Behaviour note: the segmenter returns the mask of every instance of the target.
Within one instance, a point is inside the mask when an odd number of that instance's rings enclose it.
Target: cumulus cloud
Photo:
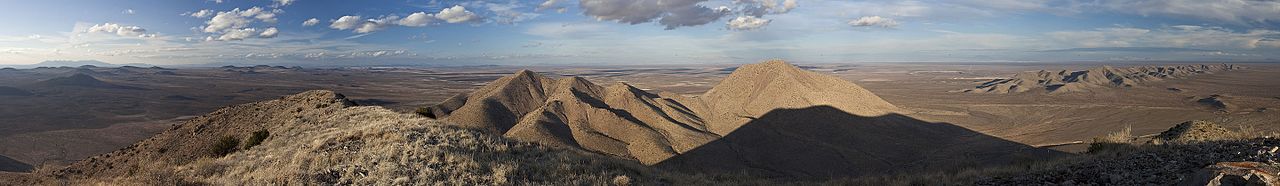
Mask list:
[[[106,33],[113,34],[121,36],[138,37],[154,37],[154,34],[147,34],[146,29],[136,26],[128,26],[111,23],[106,23],[102,24],[97,24],[90,27],[84,33]]]
[[[132,9],[124,9],[126,10],[122,11],[122,14],[130,15],[134,15],[135,13],[136,12]]]
[[[443,20],[449,23],[458,23],[475,21],[480,19],[480,17],[474,13],[465,9],[465,7],[458,5],[452,6],[454,7],[443,9],[434,16],[438,19]]]
[[[781,1],[775,0],[735,0],[734,3],[740,6],[741,13],[757,17],[761,17],[767,14],[783,14],[789,12],[798,6],[797,0],[785,0]]]
[[[857,19],[852,20],[848,22],[849,25],[857,27],[871,27],[894,28],[900,24],[897,21],[890,18],[885,18],[878,16],[864,16]]]
[[[385,16],[374,19],[364,19],[360,16],[343,16],[336,20],[332,21],[329,27],[338,30],[351,30],[356,33],[369,33],[381,30],[398,23],[400,20],[398,16],[391,15],[393,16]]]
[[[301,24],[304,26],[312,26],[317,25],[320,21],[318,19],[314,18],[309,18],[311,19],[306,20]]]
[[[297,0],[273,0],[274,2],[273,6],[278,7],[286,6],[291,4]]]
[[[237,8],[230,11],[219,12],[207,21],[203,31],[207,33],[219,33],[244,28],[255,22],[255,20],[272,23],[276,21],[276,13],[280,10],[267,11],[259,7],[254,7],[244,10]]]
[[[750,16],[740,16],[733,19],[728,22],[727,23],[728,28],[732,30],[753,30],[761,28],[768,25],[772,20],[766,19]]]
[[[358,27],[354,29],[354,32],[359,33],[369,33],[381,30],[386,28],[393,24],[398,22],[399,16],[385,16],[375,19],[371,19],[367,20]]]
[[[438,13],[434,14],[423,12],[412,13],[407,16],[402,18],[396,15],[385,15],[375,19],[365,19],[360,16],[353,15],[343,16],[331,21],[329,28],[340,30],[351,30],[355,33],[367,34],[385,29],[394,26],[421,27],[426,26],[441,21],[448,23],[457,23],[478,22],[484,18],[472,12],[467,10],[461,5],[457,5],[442,10]]]
[[[214,12],[210,10],[206,9],[204,9],[194,12],[189,12],[181,14],[181,15],[185,16],[189,16],[199,18],[205,18],[210,16],[214,14]]]
[[[216,35],[206,37],[205,41],[234,41],[257,37],[262,38],[271,38],[276,36],[279,31],[275,27],[263,28],[252,28],[254,24],[259,22],[274,23],[277,21],[276,14],[283,12],[278,9],[269,10],[259,7],[253,7],[246,9],[235,8],[229,11],[225,11],[214,13],[208,10],[202,10],[189,15],[193,17],[208,17],[209,13],[212,15],[201,30],[206,33],[211,33]]]
[[[343,30],[353,29],[363,23],[361,16],[352,16],[343,16],[335,20],[333,20],[329,27],[334,29]]]
[[[237,29],[229,30],[224,33],[220,36],[216,38],[212,38],[212,35],[205,40],[212,41],[210,40],[228,41],[241,40],[252,37],[259,33],[253,28],[244,28],[242,29]]]
[[[709,8],[698,4],[708,0],[581,0],[579,6],[584,10],[584,14],[602,20],[615,21],[621,23],[634,24],[647,23],[656,20],[669,29],[686,26],[694,26],[706,24],[717,20],[731,13],[727,7]]]
[[[416,27],[420,27],[425,26],[433,22],[434,22],[434,15],[423,12],[417,12],[411,14],[400,20],[398,24],[404,26]]]
[[[260,38],[273,38],[277,36],[278,34],[278,29],[274,27],[269,27],[261,32],[259,35]]]

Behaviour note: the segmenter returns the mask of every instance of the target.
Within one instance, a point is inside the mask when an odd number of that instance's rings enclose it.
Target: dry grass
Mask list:
[[[1131,126],[1126,126],[1126,127],[1118,131],[1099,137],[1094,137],[1088,148],[1088,153],[1097,153],[1129,149],[1134,143],[1136,139],[1133,135]]]

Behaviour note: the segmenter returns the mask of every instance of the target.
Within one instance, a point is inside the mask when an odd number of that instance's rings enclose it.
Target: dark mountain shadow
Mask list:
[[[145,88],[121,85],[105,82],[86,74],[78,73],[73,75],[65,77],[58,77],[35,83],[36,86],[53,86],[76,87],[92,88],[111,89],[145,90],[150,90]]]
[[[0,96],[31,96],[35,94],[29,91],[13,87],[4,86],[0,86]]]
[[[33,166],[27,164],[10,158],[5,156],[0,155],[0,171],[7,172],[30,172],[33,168]]]
[[[659,163],[659,167],[691,172],[732,173],[745,173],[757,176],[791,179],[819,179],[933,171],[943,171],[958,170],[965,167],[996,166],[1068,154],[1060,151],[1035,148],[1027,145],[987,135],[948,123],[932,123],[898,114],[870,117],[857,116],[829,106],[815,106],[801,109],[777,109],[756,118],[724,137]]]

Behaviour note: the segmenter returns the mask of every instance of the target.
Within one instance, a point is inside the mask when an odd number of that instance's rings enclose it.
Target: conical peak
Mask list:
[[[522,69],[513,74],[512,76],[517,77],[536,77],[541,76],[541,75],[533,71],[526,69]]]
[[[799,68],[783,60],[777,59],[772,60],[768,60],[760,63],[755,64],[745,65],[741,68],[759,69],[766,70],[797,70]]]

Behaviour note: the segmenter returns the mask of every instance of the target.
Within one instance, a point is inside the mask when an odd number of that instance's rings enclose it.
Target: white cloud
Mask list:
[[[181,14],[181,15],[185,16],[189,16],[199,18],[205,18],[213,15],[214,13],[213,11],[206,9],[202,9],[195,12],[189,12]]]
[[[272,6],[279,7],[286,6],[291,4],[297,0],[272,0],[276,3]]]
[[[254,7],[244,10],[237,8],[230,11],[220,12],[216,13],[210,20],[206,21],[206,25],[203,30],[205,33],[217,33],[226,32],[232,30],[244,28],[255,22],[255,19],[261,21],[271,23],[276,22],[276,13],[280,10],[267,11],[259,7]]]
[[[124,9],[126,10],[122,11],[122,14],[130,15],[134,15],[135,13],[136,12],[132,9]]]
[[[261,32],[259,35],[260,38],[273,38],[277,36],[279,31],[278,30],[277,28],[273,27],[269,27]]]
[[[364,19],[360,16],[343,16],[331,23],[329,27],[338,30],[352,30],[356,33],[369,33],[381,30],[398,23],[399,23],[399,16],[390,15],[392,16],[385,16],[374,19]]]
[[[581,0],[579,5],[586,15],[602,20],[615,21],[621,23],[634,24],[647,23],[658,19],[659,24],[664,25],[668,29],[673,29],[678,27],[703,25],[714,21],[729,14],[727,7],[713,9],[698,4],[708,0]]]
[[[318,19],[314,18],[309,18],[311,19],[306,20],[301,24],[304,26],[312,26],[317,25],[320,21]]]
[[[762,19],[757,17],[749,16],[740,16],[731,20],[726,23],[729,29],[734,30],[753,30],[761,28],[768,25],[772,20],[766,19]]]
[[[242,40],[255,37],[266,38],[275,37],[278,31],[275,27],[263,28],[252,28],[254,24],[261,22],[273,24],[277,21],[277,13],[283,12],[278,9],[269,10],[259,7],[252,7],[247,9],[236,8],[229,11],[218,12],[205,22],[206,26],[201,29],[202,32],[216,34],[213,36],[206,37],[206,41],[231,41]],[[204,17],[209,15],[211,11],[204,10],[189,14],[194,17]]]
[[[121,36],[138,37],[154,37],[154,34],[147,34],[146,29],[136,26],[128,26],[111,23],[103,23],[94,25],[85,30],[85,33],[106,33],[113,34]]]
[[[741,13],[757,17],[761,17],[767,14],[783,14],[789,12],[798,6],[797,0],[785,0],[780,2],[777,0],[735,0],[734,3],[740,6]]]
[[[878,16],[864,16],[857,19],[852,20],[848,22],[849,25],[857,27],[869,27],[873,26],[885,28],[896,28],[899,24],[897,21],[890,18],[885,18]]]
[[[378,31],[394,26],[420,27],[427,26],[438,21],[450,23],[457,23],[478,22],[483,19],[477,14],[467,10],[462,5],[457,5],[442,10],[438,13],[434,14],[423,12],[412,13],[403,18],[396,15],[385,15],[375,19],[364,19],[360,16],[351,15],[343,16],[331,21],[329,28],[340,30],[351,30],[355,33],[370,33]]]
[[[352,16],[343,16],[337,19],[338,20],[333,20],[329,27],[334,29],[343,30],[353,29],[360,25],[363,21],[361,16]]]
[[[458,5],[452,6],[454,7],[444,9],[435,15],[436,18],[443,20],[449,23],[458,23],[476,21],[480,19],[480,17],[474,13],[465,9],[465,7]]]
[[[354,29],[354,32],[359,33],[369,33],[381,30],[386,28],[398,22],[399,16],[385,16],[377,19],[371,19],[367,20],[358,27]]]
[[[411,14],[400,20],[398,24],[404,26],[416,27],[420,27],[425,26],[433,22],[434,22],[434,15],[423,12],[417,12]]]
[[[228,41],[243,40],[255,36],[259,33],[253,28],[245,28],[232,30],[227,31],[220,36],[216,38],[216,40],[223,41]]]

